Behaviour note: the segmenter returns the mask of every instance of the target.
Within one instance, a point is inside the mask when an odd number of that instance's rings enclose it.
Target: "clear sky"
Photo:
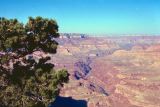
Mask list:
[[[0,0],[0,17],[14,18],[18,18],[21,22],[26,22],[28,16],[41,16],[49,18],[53,18],[56,19],[59,25],[59,32],[75,33],[79,33],[112,34],[160,34],[160,0]]]

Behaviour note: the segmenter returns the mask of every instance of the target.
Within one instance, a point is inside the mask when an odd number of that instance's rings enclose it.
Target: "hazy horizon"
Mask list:
[[[44,0],[29,0],[25,1],[19,0],[2,0],[1,2],[0,13],[0,17],[12,18],[16,18],[20,21],[24,23],[27,21],[28,16],[33,16],[31,17],[40,16],[48,18],[54,18],[58,22],[59,28],[59,32],[62,33],[75,33],[94,34],[98,35],[115,34],[113,35],[122,34],[149,34],[153,35],[156,34],[160,34],[160,16],[159,12],[160,8],[160,1],[158,0]]]

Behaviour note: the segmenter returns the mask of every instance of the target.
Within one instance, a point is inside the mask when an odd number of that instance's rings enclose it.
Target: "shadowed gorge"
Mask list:
[[[75,100],[70,97],[64,97],[58,96],[55,101],[54,101],[50,107],[87,107],[87,102],[84,100]]]

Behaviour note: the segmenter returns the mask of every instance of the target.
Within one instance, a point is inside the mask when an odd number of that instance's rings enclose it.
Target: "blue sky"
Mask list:
[[[14,18],[18,18],[21,22],[26,22],[29,15],[30,16],[41,16],[49,18],[53,18],[56,19],[59,25],[59,32],[81,33],[110,34],[160,34],[160,0],[1,0],[0,3],[0,17]]]

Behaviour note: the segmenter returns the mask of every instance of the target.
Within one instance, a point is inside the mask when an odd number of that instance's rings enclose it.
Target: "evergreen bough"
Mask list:
[[[64,83],[68,82],[68,77],[69,75],[66,70],[56,71],[53,69],[54,65],[48,62],[51,58],[48,56],[42,56],[36,60],[33,56],[33,53],[39,51],[45,54],[51,53],[55,55],[58,43],[53,39],[59,37],[58,26],[55,20],[39,17],[34,18],[30,16],[27,24],[20,23],[17,19],[12,19],[0,18],[0,106],[3,107],[46,107],[53,101],[55,97],[59,94],[60,88]]]

